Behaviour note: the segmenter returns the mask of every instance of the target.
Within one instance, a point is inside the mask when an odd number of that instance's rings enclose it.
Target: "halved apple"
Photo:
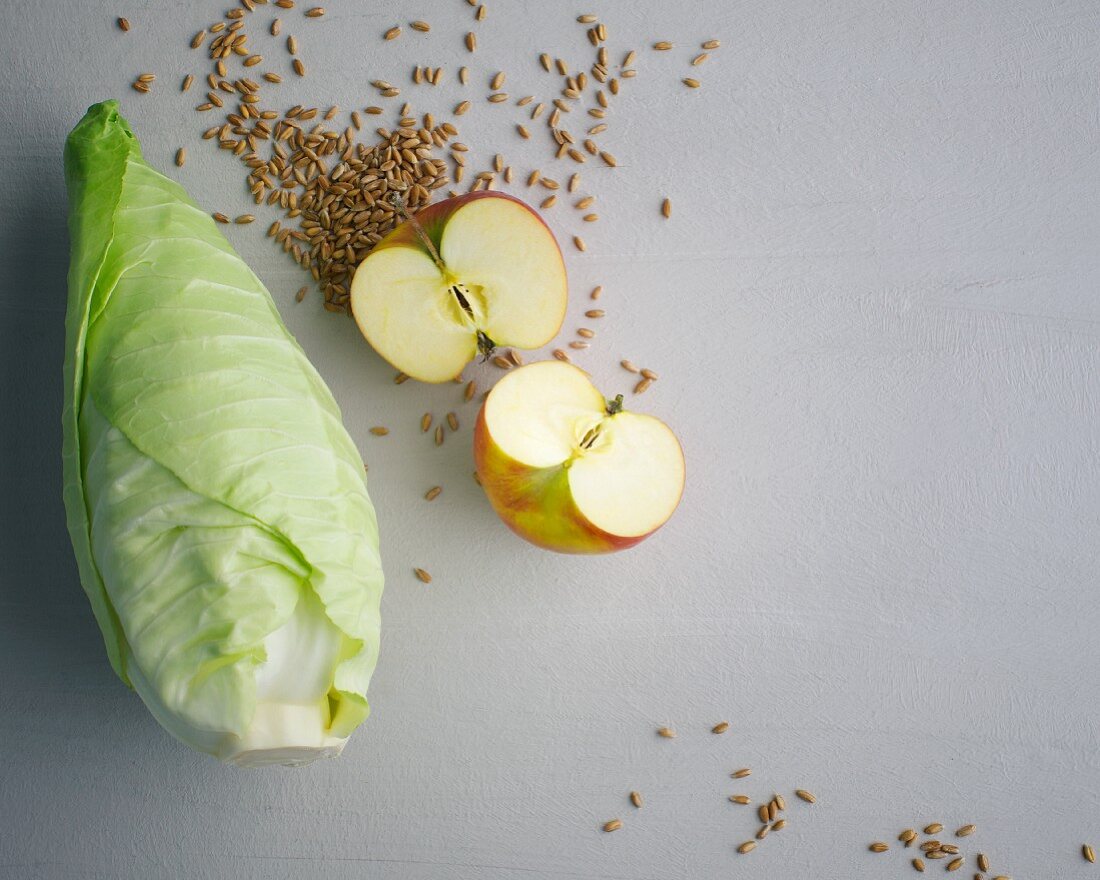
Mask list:
[[[364,337],[381,356],[410,377],[429,383],[453,379],[480,352],[487,356],[497,344],[532,350],[549,342],[561,327],[567,304],[567,279],[563,258],[552,232],[529,206],[505,194],[482,191],[452,198],[429,206],[396,228],[373,248],[354,273],[350,294],[352,312]]]
[[[593,385],[586,374],[574,365],[546,360],[511,371],[496,384],[482,406],[475,429],[474,450],[478,477],[496,513],[518,535],[544,548],[566,553],[602,553],[632,547],[666,523],[678,505],[684,485],[685,465],[681,446],[672,432],[660,419],[623,410],[621,395],[609,403]]]

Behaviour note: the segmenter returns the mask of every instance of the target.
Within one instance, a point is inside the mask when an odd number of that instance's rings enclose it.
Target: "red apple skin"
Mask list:
[[[568,483],[568,473],[565,467],[533,468],[508,457],[493,440],[487,427],[484,403],[476,421],[474,437],[474,458],[479,480],[493,508],[502,521],[519,536],[540,547],[556,552],[574,554],[597,554],[614,552],[634,546],[654,532],[628,537],[613,535],[592,524],[575,506]]]
[[[538,212],[521,200],[504,193],[483,190],[453,197],[427,206],[414,215],[423,228],[438,251],[440,247],[444,228],[449,220],[459,209],[472,202],[486,198],[505,199],[513,202],[530,212],[546,229],[558,250],[558,254],[564,268],[564,260],[555,236]],[[406,220],[397,226],[372,248],[371,252],[394,246],[414,246],[427,252],[413,225]]]

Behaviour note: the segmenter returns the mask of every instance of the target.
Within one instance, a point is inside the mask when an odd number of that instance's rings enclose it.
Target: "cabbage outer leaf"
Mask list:
[[[324,704],[329,736],[346,737],[368,714],[367,687],[377,660],[382,579],[376,516],[366,491],[363,463],[327,387],[284,326],[266,289],[181,187],[148,166],[115,101],[94,105],[70,135],[65,152],[72,246],[66,336],[64,435],[64,492],[69,528],[82,579],[116,673],[139,692],[165,726],[200,749],[221,754],[233,739],[246,737],[257,706],[257,674],[267,658],[266,641],[289,622],[296,608],[319,607],[340,636]]]

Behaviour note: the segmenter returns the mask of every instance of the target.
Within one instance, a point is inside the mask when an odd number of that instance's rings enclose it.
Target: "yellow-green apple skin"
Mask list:
[[[430,205],[383,237],[356,269],[350,292],[351,310],[361,332],[378,354],[412,378],[427,382],[445,382],[457,376],[465,365],[493,345],[527,349],[539,348],[557,335],[566,314],[568,284],[564,260],[551,230],[534,210],[520,200],[501,193],[480,190]]]
[[[657,419],[624,411],[612,414],[604,408],[608,403],[588,381],[587,374],[572,365],[547,360],[516,369],[502,379],[483,404],[475,426],[474,451],[477,476],[495,512],[510,529],[529,542],[552,551],[575,554],[601,554],[632,547],[651,535],[669,518],[681,499],[684,482],[684,461],[682,449],[670,430]],[[564,428],[581,441],[592,426],[610,443],[615,442],[616,420],[644,420],[646,432],[657,432],[659,452],[652,467],[662,469],[654,499],[655,511],[651,526],[626,529],[626,534],[602,528],[578,506],[572,475],[577,462],[586,456],[600,454],[600,449],[585,450],[579,441],[568,452],[563,445],[559,461],[534,465],[518,460],[497,442],[490,424],[493,396],[530,370],[554,371],[557,377],[570,381],[569,370],[581,375],[593,394],[562,417],[577,426]],[[635,462],[632,475],[649,469],[649,462]],[[537,431],[556,422],[553,413],[546,423],[539,422],[530,430]],[[627,503],[648,503],[643,487],[633,486],[641,501]],[[563,409],[551,402],[549,410]]]

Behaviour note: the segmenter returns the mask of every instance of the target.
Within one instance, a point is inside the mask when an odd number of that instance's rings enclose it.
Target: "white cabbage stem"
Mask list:
[[[260,766],[270,764],[304,764],[320,758],[339,755],[347,738],[336,738],[328,734],[329,717],[328,696],[344,636],[328,619],[319,600],[307,586],[289,621],[263,640],[268,659],[257,669],[257,708],[251,724],[243,739],[233,738],[219,754],[221,760],[240,766]]]
[[[200,730],[185,722],[165,707],[159,696],[140,670],[132,667],[129,671],[134,685],[159,722],[180,740],[195,748],[215,755],[224,762],[244,767],[308,764],[317,759],[339,755],[347,739],[331,735],[328,729],[330,719],[328,693],[345,638],[326,616],[322,605],[309,588],[305,587],[292,615],[284,625],[267,636],[263,644],[268,657],[256,670],[257,706],[251,722],[243,737],[221,731]]]

